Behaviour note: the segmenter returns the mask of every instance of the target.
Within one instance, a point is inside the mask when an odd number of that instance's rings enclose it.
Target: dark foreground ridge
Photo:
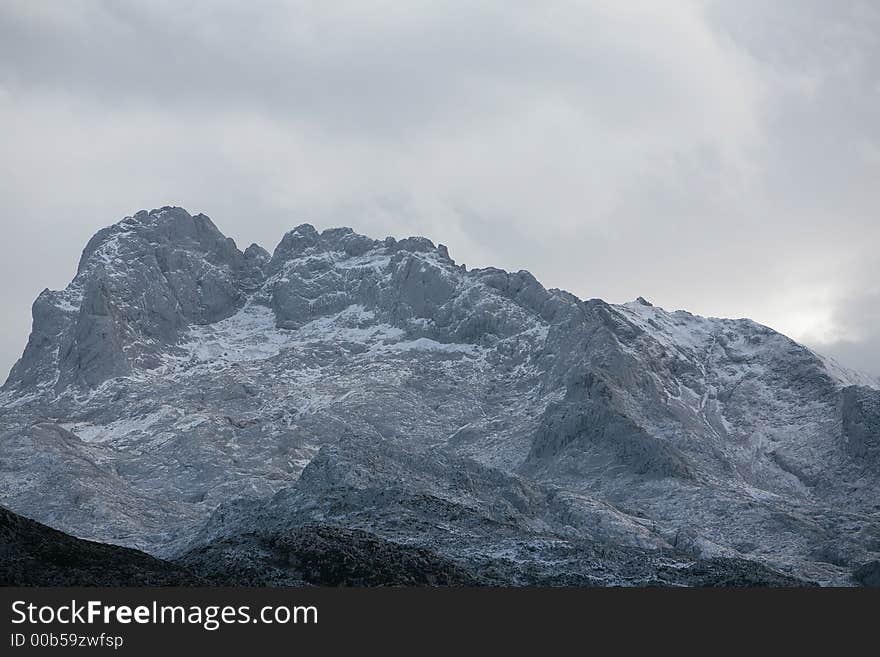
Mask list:
[[[184,586],[205,585],[205,580],[194,576],[181,567],[133,549],[78,539],[0,507],[0,586]]]
[[[269,587],[315,585],[324,586],[474,586],[489,583],[460,566],[425,549],[409,547],[382,539],[367,532],[324,525],[309,525],[283,532],[268,534],[253,534],[223,539],[195,549],[176,561],[218,585],[233,586],[264,586]]]
[[[515,580],[505,578],[499,567],[481,576],[424,549],[403,546],[362,531],[315,524],[269,535],[250,535],[220,540],[189,552],[175,562],[164,561],[133,549],[75,538],[0,507],[0,586],[263,586],[268,587],[313,586],[493,586],[517,584]],[[686,569],[667,568],[644,574],[643,585],[712,586],[801,586],[805,583],[750,562],[720,559],[699,562]],[[531,582],[549,586],[591,584],[576,575],[562,573],[554,577]]]

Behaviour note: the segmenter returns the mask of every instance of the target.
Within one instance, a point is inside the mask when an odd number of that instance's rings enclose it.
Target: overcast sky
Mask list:
[[[63,288],[72,276],[82,247],[96,230],[139,210],[174,204],[207,214],[243,247],[255,240],[271,250],[286,230],[307,221],[321,228],[345,224],[374,237],[422,234],[446,245],[459,263],[530,270],[546,285],[619,303],[640,295],[663,307],[716,316],[751,317],[860,369],[880,373],[880,3],[825,0],[696,2],[453,0],[239,2],[3,0],[0,4],[0,190],[2,217],[0,380],[22,351],[30,328],[30,304],[43,287]]]

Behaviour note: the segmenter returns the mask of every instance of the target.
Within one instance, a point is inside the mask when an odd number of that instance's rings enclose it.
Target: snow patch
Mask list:
[[[215,361],[236,362],[268,359],[278,354],[290,341],[290,332],[276,328],[274,312],[266,306],[255,305],[247,305],[234,315],[213,324],[192,326],[182,347],[194,358],[199,361]]]
[[[456,343],[443,343],[424,337],[412,340],[404,341],[388,344],[380,345],[375,348],[376,351],[393,352],[416,351],[427,351],[464,354],[474,356],[480,355],[484,350],[476,345]]]
[[[60,426],[73,433],[86,443],[98,443],[117,442],[121,439],[132,434],[144,435],[148,434],[151,428],[164,420],[176,418],[180,413],[171,406],[163,405],[157,410],[138,417],[120,419],[105,425],[94,425],[85,422],[79,423],[61,423]]]

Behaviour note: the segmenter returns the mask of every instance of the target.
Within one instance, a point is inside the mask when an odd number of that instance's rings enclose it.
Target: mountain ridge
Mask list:
[[[27,347],[0,392],[0,502],[82,537],[124,543],[169,558],[197,548],[192,540],[232,541],[245,527],[222,522],[223,531],[206,532],[219,510],[239,503],[250,509],[237,523],[282,494],[296,501],[295,523],[326,522],[322,488],[309,487],[318,462],[357,472],[365,463],[394,462],[396,476],[367,486],[375,492],[409,482],[404,499],[421,500],[410,536],[389,524],[400,498],[370,495],[349,475],[332,481],[343,510],[332,522],[482,567],[511,559],[541,570],[554,560],[527,556],[535,540],[590,541],[711,558],[751,560],[819,583],[847,583],[851,570],[880,557],[878,474],[880,467],[880,393],[871,381],[750,320],[706,318],[653,306],[642,298],[620,306],[543,287],[529,272],[457,266],[445,247],[423,237],[371,239],[346,228],[318,230],[305,223],[287,232],[271,254],[255,244],[242,251],[205,216],[168,206],[138,213],[98,232],[85,247],[74,281],[63,291],[44,291],[34,303],[34,327]],[[494,481],[478,500],[456,484],[462,471]],[[566,504],[530,506],[547,495]],[[565,559],[560,568],[589,569]]]

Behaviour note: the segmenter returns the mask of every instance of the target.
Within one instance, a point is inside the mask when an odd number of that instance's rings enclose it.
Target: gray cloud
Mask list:
[[[869,265],[856,267],[858,274],[864,277],[860,282],[854,282],[832,302],[831,321],[834,331],[829,337],[817,341],[816,347],[821,351],[836,358],[840,362],[863,371],[880,374],[880,293],[876,281],[880,280],[880,260],[876,259]]]
[[[35,3],[21,0],[0,5],[0,114],[7,136],[0,159],[0,194],[4,200],[4,234],[11,245],[0,265],[7,332],[0,346],[0,366],[7,369],[23,346],[29,323],[28,306],[42,287],[63,287],[73,272],[79,249],[96,229],[138,209],[176,203],[207,214],[241,243],[257,241],[271,248],[288,227],[307,220],[323,227],[344,224],[373,235],[420,233],[448,244],[454,257],[472,266],[492,264],[531,270],[546,284],[618,302],[643,295],[662,305],[722,316],[750,316],[831,353],[850,365],[880,371],[876,358],[880,326],[866,303],[876,280],[880,163],[880,12],[874,3],[780,2],[579,3],[377,1],[244,3],[96,2]]]

